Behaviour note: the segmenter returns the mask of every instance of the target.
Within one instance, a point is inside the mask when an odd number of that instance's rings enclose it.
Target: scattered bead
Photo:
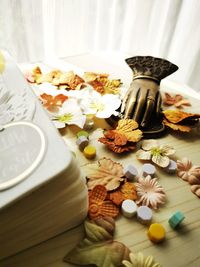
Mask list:
[[[151,224],[148,231],[148,235],[149,239],[153,242],[158,243],[162,242],[165,238],[166,233],[165,229],[161,224],[157,223],[152,223],[154,224]]]
[[[133,178],[136,178],[138,174],[138,172],[136,168],[132,165],[127,165],[124,169],[124,174],[127,179],[131,181],[135,179]]]
[[[76,143],[81,151],[83,151],[86,146],[88,146],[89,142],[88,138],[84,136],[80,136],[77,140]]]
[[[95,158],[96,154],[96,148],[90,145],[89,145],[85,147],[83,151],[84,156],[88,159],[92,159]]]
[[[147,226],[150,222],[151,224],[153,214],[151,209],[149,207],[145,206],[140,206],[137,210],[137,217],[138,221],[139,221],[143,224],[147,224]]]
[[[0,131],[3,131],[4,129],[3,125],[0,124]]]
[[[168,221],[168,222],[173,229],[174,229],[180,225],[181,223],[185,218],[184,214],[178,211],[179,212],[177,212],[171,216],[169,220]]]
[[[137,206],[135,202],[133,200],[127,199],[128,200],[124,200],[122,203],[122,207],[121,205],[122,212],[125,217],[130,218],[134,216],[136,214],[137,210]]]
[[[79,138],[81,136],[85,136],[87,139],[89,137],[89,133],[86,131],[79,131],[77,134],[77,138]]]
[[[83,128],[87,130],[89,130],[93,129],[94,125],[94,123],[93,119],[86,119],[86,120],[85,124]]]
[[[154,176],[156,171],[155,166],[149,163],[145,163],[147,164],[144,164],[142,168],[144,178],[145,177],[149,175],[152,177]]]
[[[170,160],[170,162],[168,166],[164,168],[165,171],[170,174],[174,174],[175,173],[177,169],[177,165],[175,161],[174,160]]]

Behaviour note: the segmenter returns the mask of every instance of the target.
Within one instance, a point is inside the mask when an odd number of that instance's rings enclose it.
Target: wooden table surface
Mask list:
[[[142,252],[146,255],[153,255],[158,262],[164,267],[200,267],[200,199],[195,196],[190,190],[189,184],[183,181],[175,175],[168,175],[157,168],[156,176],[159,178],[159,183],[164,187],[167,198],[167,203],[158,210],[153,212],[153,221],[162,223],[166,230],[166,240],[161,244],[156,245],[149,241],[147,234],[147,227],[139,223],[135,218],[127,219],[120,215],[116,222],[115,240],[122,242],[134,252]],[[84,237],[83,225],[73,229],[16,255],[6,259],[0,263],[0,267],[40,267],[44,266],[53,267],[66,267],[73,266],[63,262],[63,258],[67,252],[77,244]],[[159,142],[163,144],[171,144],[176,150],[176,158],[188,157],[195,164],[200,166],[200,132],[194,132],[190,134],[169,133],[167,136],[160,138]],[[103,157],[108,157],[115,161],[125,164],[131,163],[135,165],[140,172],[142,163],[136,159],[134,151],[124,156],[116,155],[112,152],[107,150],[104,145],[97,141],[98,137],[102,136],[102,129],[97,126],[105,128],[109,126],[102,120],[96,120],[96,128],[90,133],[90,143],[95,145],[97,149],[97,160]],[[60,132],[70,148],[74,151],[81,166],[85,165],[88,162],[77,148],[75,144],[77,128],[71,126]],[[169,217],[176,211],[180,211],[184,213],[186,217],[180,229],[175,231],[170,228],[168,221]],[[77,57],[68,59],[69,62],[86,69],[92,71],[93,69],[93,57],[88,58],[83,55],[78,62]],[[192,107],[186,110],[196,112],[200,112],[199,104],[200,100],[189,97],[192,102]],[[116,65],[114,71],[112,63],[109,67],[111,71],[117,73],[119,79],[120,67]],[[164,88],[164,90],[171,91],[176,89],[172,88]],[[104,65],[104,72],[108,71],[106,65]],[[185,91],[186,94],[191,93],[190,89]],[[125,68],[121,71],[125,76]],[[66,211],[66,216],[70,215]],[[97,71],[97,66],[94,70]]]

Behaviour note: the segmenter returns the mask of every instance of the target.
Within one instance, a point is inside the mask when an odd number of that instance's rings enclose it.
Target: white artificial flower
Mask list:
[[[66,125],[64,124],[72,125],[76,125],[80,127],[81,128],[83,128],[84,125],[86,120],[86,116],[82,114],[82,112],[80,108],[76,99],[75,99],[72,98],[65,101],[62,106],[59,110],[57,114],[54,115],[54,119],[58,121],[58,122],[54,123],[56,124],[58,128],[63,128],[61,127]]]
[[[96,117],[101,118],[108,118],[112,115],[118,115],[118,113],[116,110],[120,107],[121,101],[118,95],[108,94],[102,95],[94,90],[92,91],[88,90],[84,93],[86,94],[82,94],[82,98],[80,100],[80,106],[83,110],[84,114],[94,114]]]

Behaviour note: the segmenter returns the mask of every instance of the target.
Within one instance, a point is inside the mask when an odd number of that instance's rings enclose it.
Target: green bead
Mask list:
[[[173,229],[174,229],[181,224],[181,223],[185,218],[184,214],[182,214],[182,213],[178,211],[177,213],[176,211],[176,213],[172,215],[168,221],[168,222]]]
[[[79,131],[77,134],[77,138],[79,138],[81,136],[85,136],[87,139],[89,137],[89,133],[86,131]]]

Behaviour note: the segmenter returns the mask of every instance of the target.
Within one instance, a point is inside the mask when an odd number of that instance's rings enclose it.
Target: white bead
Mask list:
[[[127,179],[131,181],[135,179],[137,177],[138,173],[137,169],[132,165],[127,165],[124,169],[124,174]]]
[[[126,199],[128,200],[124,200],[122,203],[121,209],[124,216],[128,218],[129,218],[133,217],[136,213],[137,211],[137,207],[136,203],[132,200]]]
[[[152,215],[153,217],[152,211],[149,207],[145,206],[140,206],[137,210],[137,217],[138,221],[139,221],[143,224],[150,224],[152,220]]]
[[[142,168],[143,172],[143,176],[145,177],[149,175],[152,177],[154,176],[156,171],[155,166],[149,163],[145,163],[147,164],[144,164]]]
[[[171,159],[169,164],[165,169],[165,170],[167,173],[174,174],[176,172],[177,166],[176,162],[172,160]]]

